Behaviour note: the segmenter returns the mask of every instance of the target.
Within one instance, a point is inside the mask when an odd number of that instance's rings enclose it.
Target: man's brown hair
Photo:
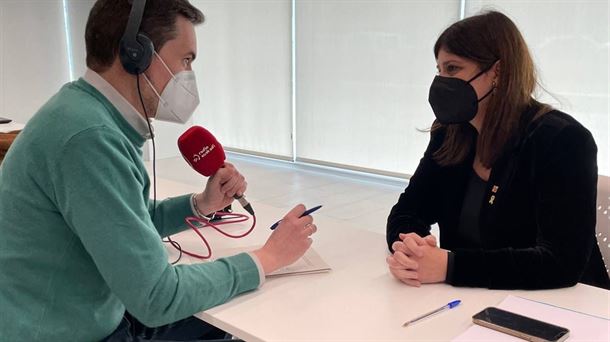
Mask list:
[[[125,31],[133,1],[127,0],[97,0],[89,15],[85,30],[86,58],[87,67],[97,72],[103,72],[111,66],[119,52],[119,43]],[[139,32],[143,33],[151,39],[156,51],[160,50],[166,42],[176,37],[176,19],[179,14],[194,24],[201,24],[204,20],[204,15],[187,0],[147,0]]]

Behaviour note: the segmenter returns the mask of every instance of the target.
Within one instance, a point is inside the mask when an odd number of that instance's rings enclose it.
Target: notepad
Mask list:
[[[311,274],[328,272],[332,269],[314,249],[310,247],[302,257],[292,264],[279,269],[265,276],[269,278],[282,276],[297,275]],[[212,259],[234,255],[248,251],[252,251],[260,248],[260,246],[251,246],[249,247],[245,247],[231,248],[214,251],[215,255]]]
[[[309,248],[305,254],[298,260],[294,263],[288,266],[279,269],[267,275],[267,277],[273,277],[289,275],[295,275],[310,274],[327,272],[331,270],[330,266],[327,264],[313,248]]]
[[[505,298],[497,307],[501,309],[556,325],[564,327],[571,330],[567,341],[605,342],[610,341],[610,320],[602,317],[593,316],[548,304],[527,299],[510,295]],[[488,328],[473,324],[470,328],[452,341],[524,341],[520,339]]]

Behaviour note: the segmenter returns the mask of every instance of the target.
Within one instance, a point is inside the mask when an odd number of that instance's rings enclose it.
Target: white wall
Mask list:
[[[416,131],[428,127],[433,117],[427,101],[428,88],[435,73],[432,45],[443,29],[458,18],[460,0],[411,1],[381,0],[296,0],[296,95],[297,159],[339,164],[354,168],[370,168],[389,173],[412,174],[428,141],[428,134]],[[206,23],[197,27],[199,56],[194,65],[202,102],[191,123],[184,125],[156,122],[157,158],[177,156],[176,138],[192,123],[208,127],[225,146],[292,159],[291,0],[192,0],[206,14]],[[513,19],[522,31],[532,51],[545,87],[561,101],[542,93],[542,98],[575,117],[591,130],[597,142],[600,174],[610,175],[610,52],[610,9],[606,0],[552,1],[466,0],[466,16],[490,6],[503,11]],[[62,0],[0,0],[0,115],[25,123],[70,77]],[[73,78],[81,77],[85,69],[84,28],[93,0],[65,0],[71,46]]]
[[[242,0],[222,1],[196,0],[191,2],[202,10],[206,18],[205,23],[197,28],[198,48],[198,57],[194,67],[197,77],[201,99],[201,104],[194,118],[194,123],[204,126],[211,130],[224,146],[284,157],[292,157],[291,130],[292,125],[291,112],[291,2],[287,0]]]
[[[291,6],[289,0],[219,0],[193,0],[193,4],[203,11],[206,18],[204,24],[197,26],[198,56],[192,67],[196,74],[201,102],[191,121],[184,125],[159,122],[155,123],[157,159],[180,155],[175,142],[180,134],[194,124],[203,126],[210,130],[225,147],[287,158],[292,158],[291,125],[291,43],[290,28]]]
[[[557,1],[533,0],[523,1],[515,0],[468,0],[466,15],[471,15],[483,9],[496,9],[506,14],[517,24],[532,52],[544,86],[555,98],[546,93],[541,94],[542,100],[573,116],[592,132],[598,146],[598,158],[599,174],[610,175],[610,15],[609,1],[604,0]]]
[[[69,80],[69,67],[67,61],[67,50],[64,29],[62,0],[1,0],[0,5],[0,116],[12,118],[15,122],[27,122],[39,108]]]
[[[331,0],[321,1],[297,1],[297,158],[339,164],[351,167],[375,169],[390,173],[413,174],[428,142],[430,134],[417,131],[429,128],[434,118],[427,100],[429,87],[436,73],[436,64],[433,52],[433,45],[440,32],[459,17],[459,1],[403,1],[371,0],[351,1]]]
[[[86,69],[86,64],[85,33],[85,29],[90,10],[95,2],[95,0],[66,0],[67,23],[69,26],[69,31],[68,29],[71,44],[73,73],[75,79],[77,79],[83,75]]]

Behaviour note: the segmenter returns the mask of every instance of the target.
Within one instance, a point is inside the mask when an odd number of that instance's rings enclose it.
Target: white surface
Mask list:
[[[312,246],[299,260],[298,260],[292,264],[281,268],[265,276],[268,277],[289,276],[311,274],[328,272],[332,269],[315,250]],[[262,246],[249,246],[234,248],[223,248],[218,251],[214,251],[211,260],[213,260],[230,255],[238,254],[242,252],[247,252],[258,249]],[[192,258],[185,263],[197,262],[196,258]],[[172,255],[175,256],[175,251],[172,251]],[[200,254],[206,254],[203,250]],[[204,246],[201,244],[200,248]],[[222,229],[228,226],[224,226]],[[171,261],[174,258],[170,258]]]
[[[27,122],[48,99],[58,91],[62,85],[70,81],[67,42],[64,24],[63,0],[0,0],[0,112],[20,122]],[[68,23],[72,46],[71,52],[75,78],[81,77],[85,64],[84,28],[93,0],[67,0]]]
[[[495,291],[483,289],[457,288],[442,284],[426,285],[420,288],[409,287],[393,279],[387,270],[385,258],[388,253],[384,235],[358,229],[342,222],[313,214],[318,231],[314,237],[314,247],[333,270],[328,273],[287,277],[269,278],[261,289],[242,295],[225,304],[200,313],[198,317],[247,341],[366,341],[449,340],[467,329],[471,323],[471,316],[486,307],[496,305],[509,293],[604,317],[610,317],[610,292],[581,284],[571,288],[543,291]],[[217,257],[222,256],[224,250],[232,250],[236,247],[260,245],[271,232],[268,228],[287,211],[254,202],[258,223],[252,234],[245,238],[236,240],[226,238],[211,230],[203,231]],[[435,317],[407,328],[400,327],[407,320],[455,299],[463,300],[460,306]],[[201,244],[194,233],[184,232],[174,237],[185,249],[196,251],[201,249]],[[250,223],[243,223],[232,228],[232,234],[244,231]],[[176,185],[175,192],[185,189]],[[187,258],[187,263],[199,261]],[[170,250],[171,256],[177,256],[176,252]],[[170,191],[164,194],[176,195]]]
[[[198,45],[198,57],[193,66],[198,81],[201,103],[195,114],[194,123],[208,128],[224,146],[284,156],[292,156],[291,133],[291,37],[290,31],[291,0],[233,0],[229,1],[207,0],[195,0],[191,2],[205,14],[205,23],[196,28]]]
[[[428,89],[436,73],[433,45],[440,32],[447,26],[458,19],[459,0],[421,1],[396,1],[362,0],[356,1],[328,0],[322,1],[306,0],[296,2],[297,100],[297,157],[412,175],[429,141],[429,134],[416,131],[429,128],[434,118],[428,102]]]
[[[152,126],[155,137],[156,157],[157,159],[168,158],[178,156],[182,160],[180,152],[177,145],[177,141],[180,135],[193,125],[194,125],[192,117],[186,124],[180,124],[155,120],[153,122]],[[146,150],[144,155],[147,157],[151,156],[152,146],[151,139],[145,142]],[[146,158],[146,160],[153,160],[150,158]]]
[[[511,295],[502,301],[497,307],[504,310],[549,323],[566,328],[570,331],[567,341],[572,341],[605,342],[610,341],[610,320],[564,309],[562,308],[517,297]],[[521,339],[478,325],[473,324],[470,328],[453,341],[459,342],[478,341],[522,341]]]
[[[599,174],[610,175],[610,14],[610,2],[605,0],[554,1],[544,0],[467,0],[466,5],[466,15],[470,16],[481,9],[490,8],[500,10],[511,18],[521,31],[532,53],[544,87],[553,95],[543,94],[542,99],[573,116],[592,132],[598,146],[598,158]]]
[[[39,108],[69,80],[69,71],[67,57],[66,41],[64,31],[62,0],[32,1],[0,0],[0,113],[20,122],[27,122]]]
[[[294,263],[285,267],[283,267],[267,275],[267,277],[271,277],[293,275],[300,275],[327,272],[331,270],[327,263],[320,257],[313,247],[308,249],[301,259]]]
[[[297,5],[297,94],[299,157],[412,174],[427,142],[427,135],[414,129],[427,127],[433,118],[427,100],[427,90],[435,72],[431,46],[443,28],[458,19],[459,0],[420,1],[385,1],[298,0]],[[198,27],[199,59],[195,64],[202,102],[194,121],[211,129],[226,146],[286,156],[291,155],[291,77],[290,0],[193,0],[206,16],[206,23]],[[607,0],[557,1],[470,0],[465,2],[468,15],[489,6],[503,10],[514,19],[530,45],[546,87],[562,101],[560,108],[575,116],[594,134],[599,148],[598,159],[600,174],[610,175],[609,53],[610,11]],[[0,5],[0,111],[24,123],[69,79],[62,0],[1,0]],[[84,26],[93,0],[67,0],[75,78],[84,71]],[[174,140],[185,126],[159,126],[159,157],[178,155]],[[373,137],[367,145],[362,138]]]
[[[69,30],[71,42],[72,60],[73,74],[76,79],[80,78],[84,73],[86,69],[86,52],[84,34],[85,36],[85,28],[89,13],[95,2],[95,0],[66,0],[68,17]]]
[[[228,158],[246,178],[248,183],[247,198],[257,203],[261,203],[287,211],[298,202],[310,207],[321,204],[325,207],[316,213],[317,217],[329,217],[352,226],[384,234],[388,213],[407,184],[406,180],[392,182],[382,181],[374,177],[357,177],[338,172],[330,172],[309,167],[305,168],[291,163],[265,160],[254,157],[237,156],[230,154]],[[158,176],[168,180],[190,184],[191,191],[201,191],[205,183],[205,178],[190,168],[181,157],[156,161]]]
[[[25,125],[23,124],[12,122],[5,124],[0,124],[0,133],[7,133],[12,131],[21,130],[23,129]]]

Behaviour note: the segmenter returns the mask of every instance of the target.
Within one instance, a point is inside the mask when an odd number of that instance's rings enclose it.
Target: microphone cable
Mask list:
[[[147,124],[151,138],[152,142],[153,154],[153,161],[152,165],[153,175],[153,210],[151,219],[154,225],[154,221],[156,210],[156,199],[157,195],[156,180],[156,149],[153,131],[147,111],[145,107],[141,91],[140,84],[140,73],[137,76],[137,88],[139,97],[146,119]]]
[[[153,175],[153,209],[151,217],[151,220],[154,226],[154,222],[156,211],[157,194],[156,177],[156,149],[154,136],[152,128],[148,114],[144,103],[140,85],[140,74],[138,74],[136,78],[137,88],[139,98],[144,112],[152,143],[153,155],[152,167]],[[181,259],[182,255],[182,250],[178,242],[172,241],[168,236],[167,240],[161,240],[166,243],[171,243],[180,253],[178,257],[175,261],[170,264],[174,265]]]
[[[250,234],[256,226],[256,216],[252,216],[253,221],[251,227],[244,233],[235,235],[227,233],[218,226],[248,221],[249,215],[231,212],[223,212],[217,212],[216,215],[221,217],[222,220],[213,224],[211,219],[206,219],[192,216],[184,219],[186,223],[199,237],[208,250],[207,256],[185,250],[180,245],[177,241],[171,239],[171,237],[167,237],[169,243],[180,252],[178,259],[173,264],[177,263],[181,258],[183,254],[203,260],[211,258],[212,254],[212,250],[207,240],[199,230],[206,227],[210,227],[227,237],[235,239],[242,238]]]
[[[212,255],[211,247],[203,235],[199,231],[200,228],[211,227],[226,236],[235,239],[244,237],[251,233],[256,224],[256,217],[252,215],[253,221],[252,226],[245,233],[238,235],[231,235],[222,230],[217,226],[248,221],[248,216],[243,214],[235,213],[228,211],[224,211],[215,213],[224,221],[215,224],[207,220],[196,217],[187,217],[185,220],[186,224],[198,235],[208,249],[208,255],[202,255],[184,250],[178,242],[174,240],[169,236],[161,241],[171,244],[179,253],[178,258],[170,263],[175,266],[181,259],[183,254],[200,259],[209,259]],[[144,103],[140,85],[140,74],[138,74],[136,79],[138,94],[146,119],[152,143],[153,155],[152,169],[153,173],[153,209],[151,217],[153,225],[156,211],[157,193],[156,170],[156,148],[154,136],[150,120]]]

